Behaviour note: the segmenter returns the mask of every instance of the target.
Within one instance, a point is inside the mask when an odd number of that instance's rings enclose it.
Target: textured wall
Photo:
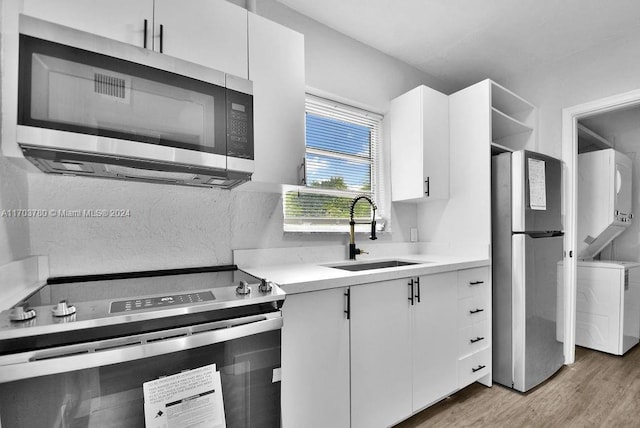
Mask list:
[[[0,266],[15,260],[21,259],[30,255],[29,241],[29,223],[27,217],[14,217],[0,216]],[[0,155],[0,213],[8,214],[5,210],[14,210],[27,208],[28,204],[28,190],[26,173]]]

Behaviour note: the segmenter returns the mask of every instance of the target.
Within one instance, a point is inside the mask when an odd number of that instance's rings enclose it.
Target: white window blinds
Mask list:
[[[380,139],[382,116],[311,95],[307,95],[306,108],[306,130],[305,187],[284,193],[284,231],[347,231],[350,203],[355,196],[364,194],[376,200],[378,177],[376,161]],[[366,202],[359,202],[356,206],[354,212],[356,218],[363,221],[371,219],[371,207]]]

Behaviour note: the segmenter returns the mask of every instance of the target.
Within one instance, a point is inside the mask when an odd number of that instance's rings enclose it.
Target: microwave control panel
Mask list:
[[[230,90],[227,90],[227,155],[233,157],[249,159],[253,159],[254,155],[253,144],[253,96]]]

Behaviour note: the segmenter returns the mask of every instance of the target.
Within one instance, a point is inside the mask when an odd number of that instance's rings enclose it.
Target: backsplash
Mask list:
[[[338,245],[346,247],[349,234],[285,234],[282,229],[282,206],[280,194],[193,188],[187,187],[39,174],[29,174],[29,206],[34,209],[54,210],[57,215],[30,219],[30,239],[32,254],[49,255],[51,276],[146,270],[233,263],[232,250],[243,249],[324,245]],[[89,217],[85,210],[116,210],[125,216],[113,217]],[[380,243],[403,239],[403,233],[381,235]],[[401,207],[400,214],[392,214],[400,222],[416,220]]]

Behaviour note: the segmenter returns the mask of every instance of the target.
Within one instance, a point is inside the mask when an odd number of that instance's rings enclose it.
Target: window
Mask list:
[[[364,194],[372,198],[378,207],[377,216],[381,213],[381,198],[377,197],[378,186],[377,153],[380,141],[382,116],[307,94],[306,107],[306,132],[305,187],[284,192],[284,231],[348,231],[350,204],[354,197]],[[355,206],[354,215],[357,221],[370,221],[372,213],[370,205],[362,200]],[[369,230],[365,225],[361,230]]]

